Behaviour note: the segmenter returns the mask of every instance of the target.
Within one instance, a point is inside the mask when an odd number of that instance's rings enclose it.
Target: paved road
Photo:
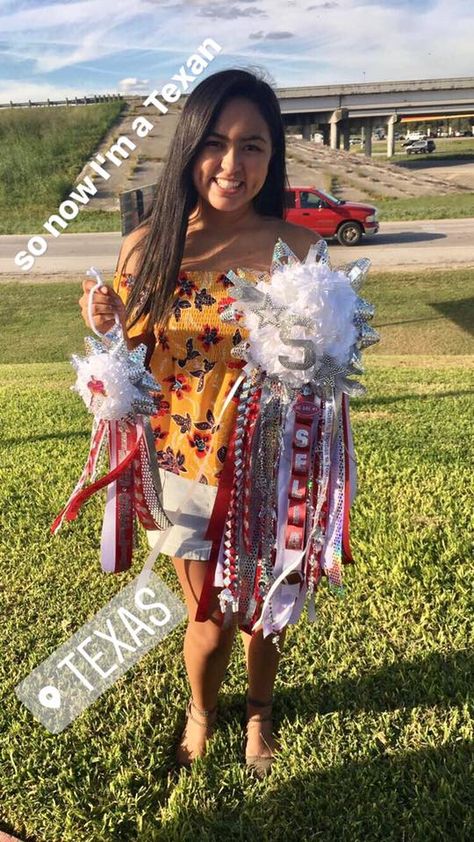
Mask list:
[[[329,243],[331,258],[335,266],[365,255],[371,259],[373,270],[401,270],[444,267],[474,267],[474,218],[450,220],[395,222],[382,223],[379,234],[362,242],[360,246],[351,248]],[[28,282],[50,279],[60,281],[63,275],[75,275],[83,273],[91,265],[98,266],[108,275],[114,271],[121,241],[120,233],[64,234],[57,239],[47,237],[48,251],[36,260],[34,267],[30,272],[23,272],[13,263],[16,252],[25,248],[28,236],[6,235],[0,237],[0,281],[21,280]]]

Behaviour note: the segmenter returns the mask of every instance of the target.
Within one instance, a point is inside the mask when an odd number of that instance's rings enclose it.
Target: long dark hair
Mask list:
[[[228,69],[211,75],[202,81],[186,99],[158,184],[150,212],[135,230],[149,225],[149,230],[133,247],[127,255],[125,266],[134,250],[139,250],[135,280],[127,301],[127,317],[134,316],[128,327],[133,326],[142,315],[149,313],[149,323],[151,331],[153,325],[163,323],[170,311],[184,251],[189,216],[200,198],[192,179],[193,164],[223,107],[230,98],[241,96],[248,98],[255,104],[268,125],[273,151],[264,185],[253,200],[254,209],[259,214],[280,218],[284,217],[284,192],[288,185],[285,160],[285,133],[278,100],[272,86],[252,72],[242,69]]]

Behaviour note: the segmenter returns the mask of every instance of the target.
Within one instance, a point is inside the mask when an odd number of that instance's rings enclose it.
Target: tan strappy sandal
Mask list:
[[[253,755],[245,755],[245,759],[246,767],[255,772],[259,778],[263,778],[270,770],[271,766],[275,759],[273,751],[267,742],[262,732],[260,732],[260,736],[272,753],[271,756]],[[272,704],[272,700],[267,703],[252,698],[247,695],[246,700],[248,704],[262,709],[262,713],[253,715],[249,719],[247,710],[247,729],[256,726],[260,727],[260,723],[268,721],[273,721],[271,716]]]
[[[216,704],[213,708],[209,710],[198,708],[191,697],[188,702],[186,712],[186,725],[181,737],[180,743],[176,752],[176,760],[179,766],[189,768],[194,760],[198,757],[203,755],[198,754],[194,755],[183,744],[186,738],[187,723],[189,718],[207,730],[207,738],[211,737],[215,729],[216,714],[218,705]],[[205,717],[204,721],[197,719],[192,712],[193,710]]]

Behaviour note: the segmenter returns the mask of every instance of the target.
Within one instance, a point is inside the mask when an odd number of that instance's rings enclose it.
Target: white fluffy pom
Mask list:
[[[291,335],[295,339],[312,339],[318,360],[326,353],[342,365],[349,363],[352,347],[357,339],[357,330],[353,318],[358,296],[351,286],[348,277],[339,271],[333,270],[323,263],[302,264],[285,267],[273,274],[270,283],[258,282],[257,286],[261,291],[269,294],[274,305],[285,308],[286,312],[282,317],[282,322],[287,315],[305,316],[311,319],[312,327],[293,326]],[[290,347],[282,341],[278,327],[266,324],[259,328],[259,317],[244,306],[246,327],[248,328],[252,360],[270,375],[277,376],[297,387],[308,381],[308,371],[285,369],[278,360],[279,355],[287,356],[299,363],[303,359],[301,349]]]
[[[140,397],[140,391],[129,381],[127,367],[123,362],[107,353],[99,353],[80,359],[76,357],[77,377],[73,389],[81,395],[89,409],[94,412],[96,417],[106,420],[119,420],[125,417],[132,409],[132,402]]]

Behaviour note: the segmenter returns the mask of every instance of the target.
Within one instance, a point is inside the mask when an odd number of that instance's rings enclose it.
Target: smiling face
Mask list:
[[[236,97],[229,101],[223,108],[211,131],[204,139],[202,148],[194,164],[193,171],[193,181],[201,200],[208,203],[216,210],[226,212],[240,210],[246,205],[259,193],[265,181],[272,152],[270,132],[267,124],[254,103],[244,97]]]

